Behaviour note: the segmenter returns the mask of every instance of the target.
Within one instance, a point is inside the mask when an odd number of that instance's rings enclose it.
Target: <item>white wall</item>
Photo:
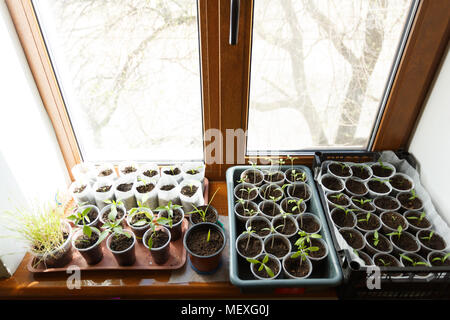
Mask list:
[[[413,153],[419,162],[422,183],[429,192],[438,211],[450,226],[450,168],[449,164],[450,156],[450,55],[447,49],[447,54],[441,66],[440,71],[429,96],[415,132],[411,140],[409,151]]]
[[[48,200],[53,199],[57,189],[67,188],[69,177],[50,121],[44,108],[5,3],[0,0],[0,39],[1,43],[0,58],[0,174],[0,220],[4,211],[12,209],[16,206],[27,206],[32,201],[37,199]],[[23,255],[16,241],[3,238],[7,232],[0,221],[0,260],[10,272],[14,272]]]

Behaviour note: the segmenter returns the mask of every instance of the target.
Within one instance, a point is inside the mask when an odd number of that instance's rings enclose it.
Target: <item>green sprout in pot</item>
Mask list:
[[[379,237],[378,231],[375,231],[373,235],[373,244],[376,248],[377,247],[380,240]]]
[[[360,198],[362,199],[353,198],[352,200],[355,202],[359,203],[362,206],[367,203],[371,203],[372,201],[372,199]]]
[[[117,220],[116,219],[118,213],[116,208],[124,204],[123,203],[123,202],[119,200],[117,201],[108,199],[103,201],[107,204],[111,204],[111,209],[109,214],[108,215],[108,219],[111,221]]]
[[[399,237],[397,238],[400,238],[402,234],[403,230],[402,226],[400,225],[399,225],[396,232],[392,232],[387,234],[389,236],[393,236],[395,235]]]
[[[413,188],[410,192],[411,193],[411,197],[408,198],[408,200],[413,200],[417,198],[416,192]]]
[[[148,212],[149,208],[145,203],[149,197],[147,193],[146,195],[144,195],[141,203],[139,200],[137,201],[138,207],[133,208],[129,211],[129,215],[128,216],[130,220],[130,224],[131,222],[133,227],[141,227],[145,225],[146,225],[153,220],[153,216],[152,213]],[[132,223],[133,219],[132,218],[136,216],[139,220],[136,222]]]
[[[208,229],[208,234],[207,235],[206,242],[209,242],[210,240],[211,233],[211,229]]]
[[[426,262],[422,261],[416,261],[413,259],[404,254],[400,254],[400,257],[409,262],[410,262],[413,267],[420,266],[428,266],[430,265]]]
[[[247,236],[247,241],[246,245],[245,250],[247,250],[250,242],[251,237],[255,232],[256,231],[251,229],[253,228],[250,226],[248,227],[247,227],[246,231],[245,231],[241,234],[246,234]]]
[[[187,169],[187,173],[192,174],[190,175],[194,175],[198,173],[199,172],[199,168],[200,169],[204,166],[202,165],[198,166],[194,168],[192,168],[188,170]]]
[[[430,241],[432,238],[434,234],[434,231],[430,231],[429,235],[427,236],[422,237],[419,239]]]
[[[298,157],[292,157],[289,155],[286,156],[287,160],[289,160],[291,163],[291,170],[293,170],[293,167],[294,161],[298,159]]]
[[[150,222],[149,227],[149,228],[151,231],[147,241],[148,249],[150,250],[152,249],[154,240],[157,235],[157,231],[156,229],[157,225],[163,225],[169,220],[166,218],[160,217],[155,220],[155,222]]]
[[[319,251],[319,247],[311,246],[307,247],[305,243],[302,243],[299,247],[298,245],[298,250],[289,257],[292,259],[296,259],[297,257],[301,257],[300,262],[300,267],[305,260],[309,257],[310,253],[310,252],[314,252]]]
[[[163,217],[158,218],[159,222],[159,224],[161,224],[165,226],[169,226],[171,229],[173,224],[174,210],[178,209],[183,207],[181,205],[173,204],[170,200],[167,205],[158,207],[154,210],[159,211],[166,211],[168,216],[166,217],[167,218]]]
[[[271,268],[266,265],[269,260],[269,256],[266,254],[262,260],[263,261],[260,261],[256,259],[247,258],[247,261],[254,265],[258,266],[259,265],[258,271],[262,271],[264,269],[269,277],[272,278],[275,276],[275,275]]]
[[[293,208],[292,206],[292,211],[293,213],[296,209],[300,214],[302,212],[302,208],[301,206],[304,201],[304,199],[294,200],[296,199],[290,199],[289,201],[288,199],[288,204],[294,203],[295,204]]]
[[[390,266],[390,262],[385,262],[382,258],[378,258],[377,261],[378,261],[385,267]]]
[[[269,231],[269,234],[276,234],[277,230],[280,228],[284,228],[284,225],[280,225],[276,227],[270,226],[270,228],[262,228],[261,231]],[[271,248],[273,248],[274,244],[275,237],[273,235],[271,243]]]
[[[406,219],[411,220],[417,220],[419,224],[426,216],[426,213],[424,212],[422,212],[419,217],[415,216],[410,216],[406,217]]]
[[[431,260],[432,262],[436,262],[438,261],[442,263],[440,264],[444,265],[445,262],[450,256],[450,252],[441,257],[436,257]]]
[[[345,197],[345,194],[341,193],[337,193],[339,194],[329,196],[334,199],[341,200],[341,198]]]
[[[393,171],[392,170],[392,168],[388,166],[387,166],[383,163],[381,159],[378,160],[378,164],[382,169],[387,170]]]
[[[256,210],[248,208],[249,202],[243,199],[238,199],[237,202],[242,205],[243,210],[244,212],[244,216],[254,216],[257,212]]]
[[[213,195],[207,205],[205,209],[203,209],[196,207],[193,203],[192,205],[194,209],[194,210],[191,211],[185,214],[189,215],[193,215],[191,214],[196,213],[200,216],[202,222],[207,222],[207,216],[208,210],[215,196],[220,189],[221,188],[218,188]],[[244,205],[245,201],[244,199],[239,199],[238,201],[243,205]],[[244,210],[245,212],[245,207]]]
[[[92,209],[92,207],[87,207],[89,208],[86,208],[82,211],[77,211],[74,213],[68,216],[67,219],[72,221],[75,225],[79,225],[81,224],[85,225],[85,222],[89,223],[87,224],[91,223],[90,219],[88,214],[89,214]]]
[[[116,219],[116,215],[113,215],[111,212],[108,216],[109,221],[105,222],[102,227],[107,234],[112,233],[116,235],[116,236],[123,235],[130,239],[131,235],[131,234],[125,231],[122,226],[120,220]]]
[[[337,208],[341,210],[345,213],[346,217],[349,213],[351,213],[353,212],[358,210],[354,209],[345,208],[339,205],[336,205],[336,209]]]
[[[309,244],[310,247],[312,243],[311,240],[312,239],[320,239],[323,237],[319,234],[313,233],[314,234],[309,234],[303,231],[299,231],[298,234],[300,236],[295,243],[295,246],[299,247],[303,247],[304,245]]]

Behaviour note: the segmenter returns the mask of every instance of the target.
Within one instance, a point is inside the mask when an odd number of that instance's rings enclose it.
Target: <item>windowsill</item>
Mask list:
[[[10,279],[0,280],[0,299],[46,298],[78,298],[82,299],[101,298],[183,298],[187,299],[206,298],[269,298],[304,299],[308,298],[325,299],[337,299],[335,289],[322,289],[306,290],[303,294],[299,289],[283,294],[242,294],[239,289],[228,282],[174,284],[169,284],[170,271],[125,271],[89,272],[83,271],[81,275],[81,289],[68,289],[67,282],[68,274],[52,274],[34,275],[27,270],[27,265],[31,256],[27,254],[14,275]],[[226,184],[223,180],[219,182],[210,182],[209,195],[213,194],[219,187],[220,189],[215,198],[214,205],[221,214],[227,214],[227,207]]]

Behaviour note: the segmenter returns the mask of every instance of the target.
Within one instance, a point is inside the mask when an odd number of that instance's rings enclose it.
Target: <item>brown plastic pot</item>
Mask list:
[[[206,222],[194,225],[187,230],[183,239],[183,244],[189,256],[192,267],[196,272],[201,273],[206,273],[210,274],[216,271],[220,264],[223,250],[226,244],[226,235],[222,228],[216,224]],[[203,230],[206,229],[213,229],[219,232],[223,238],[223,244],[219,250],[213,254],[207,256],[203,256],[196,254],[188,247],[187,242],[191,234],[199,230]]]
[[[111,238],[115,235],[114,233],[110,235],[107,239],[107,242],[106,242],[108,250],[110,250],[113,254],[113,255],[117,262],[120,266],[130,266],[134,264],[136,260],[135,249],[136,242],[136,238],[133,232],[127,230],[124,232],[126,232],[132,235],[133,241],[132,245],[126,249],[121,251],[115,251],[110,248]]]
[[[181,212],[182,216],[182,217],[178,223],[172,225],[172,227],[167,227],[169,230],[171,234],[171,240],[172,242],[177,240],[181,238],[182,234],[182,223],[184,219],[184,213],[183,209],[180,208],[172,210],[175,211],[173,212],[177,211]],[[166,210],[159,212],[158,217],[162,217],[162,213],[166,211]]]
[[[76,232],[72,238],[72,245],[81,255],[86,261],[89,265],[94,265],[100,262],[103,258],[103,253],[101,245],[101,241],[96,243],[90,247],[86,248],[78,248],[74,245],[79,236],[83,235],[83,230],[81,229]],[[100,232],[97,230],[93,229],[92,231],[100,236]]]
[[[166,227],[162,226],[158,226],[155,231],[162,230],[169,236],[168,240],[163,246],[156,248],[152,247],[150,250],[150,254],[151,254],[153,259],[156,264],[163,264],[167,262],[170,257],[170,248],[171,236],[170,232]],[[149,236],[152,231],[151,229],[148,229],[145,233],[143,237],[143,243],[146,248],[149,249],[147,241],[148,236]]]

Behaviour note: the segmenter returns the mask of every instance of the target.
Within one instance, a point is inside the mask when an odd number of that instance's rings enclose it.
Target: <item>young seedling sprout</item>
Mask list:
[[[373,200],[371,199],[367,199],[363,198],[359,199],[353,198],[353,201],[358,203],[362,205],[361,206],[365,204],[365,203],[369,203]]]
[[[206,241],[209,242],[210,240],[211,233],[211,229],[208,229],[208,232]]]
[[[446,254],[442,257],[436,257],[432,259],[432,262],[440,261],[443,265],[444,264],[446,260],[450,257],[450,252]]]
[[[293,213],[296,210],[298,210],[299,213],[301,213],[301,206],[304,200],[305,199],[294,200],[296,199],[290,199],[289,201],[288,199],[288,204],[294,203],[296,205],[291,209]]]
[[[246,231],[243,232],[243,234],[247,234],[247,241],[245,249],[247,250],[250,242],[251,236],[254,232],[255,234],[255,230],[252,230],[252,227],[250,226],[248,227],[247,227]]]
[[[380,158],[378,161],[378,165],[379,164],[381,168],[388,170],[393,170],[388,166],[384,165],[384,164]]]
[[[272,278],[275,276],[272,270],[266,264],[269,260],[269,256],[266,254],[263,259],[262,261],[257,260],[255,259],[247,258],[247,261],[257,266],[258,265],[260,265],[258,269],[258,271],[262,271],[263,267],[264,268],[267,274]]]
[[[109,215],[108,213],[108,218],[111,222],[112,221],[116,220],[117,214],[117,207],[124,204],[123,203],[123,202],[119,200],[120,201],[110,200],[108,199],[103,201],[106,202],[104,203],[111,204],[111,209]]]
[[[271,235],[276,233],[278,228],[284,228],[284,224],[282,225],[280,225],[276,227],[270,226],[270,228],[262,228],[261,231],[269,231]],[[274,243],[275,237],[272,237],[271,246],[272,249],[274,245]]]
[[[311,247],[311,239],[318,239],[322,238],[322,236],[318,234],[314,233],[313,234],[309,234],[303,231],[299,231],[298,234],[300,237],[295,243],[296,246],[300,247],[307,244]]]
[[[344,193],[340,193],[338,194],[329,196],[332,198],[339,200],[346,195],[342,194]]]
[[[133,224],[133,226],[138,227],[146,225],[148,223],[147,219],[151,221],[153,219],[152,214],[145,210],[150,208],[144,203],[148,200],[149,196],[146,193],[142,198],[142,202],[138,200],[137,202],[138,206],[139,207],[132,208],[129,212],[129,217],[131,218],[135,216],[135,215],[142,214],[146,217],[142,219]]]
[[[302,243],[302,244],[298,246],[298,250],[293,254],[289,257],[292,259],[294,259],[300,256],[301,256],[300,263],[300,267],[305,260],[306,262],[306,259],[309,255],[310,252],[314,252],[320,250],[318,249],[320,248],[311,246],[307,247],[305,243]]]
[[[147,244],[150,251],[152,248],[154,239],[156,235],[156,226],[159,225],[157,224],[162,225],[167,222],[167,218],[159,217],[161,218],[156,219],[155,222],[150,222],[149,227],[149,228],[151,231],[150,235],[148,238]]]
[[[410,262],[412,265],[414,267],[422,265],[425,266],[429,266],[428,263],[421,261],[415,261],[411,258],[404,254],[400,254],[400,258],[401,257],[406,260]]]
[[[218,188],[213,195],[208,203],[205,210],[201,209],[200,209],[193,205],[194,209],[194,210],[187,213],[188,214],[198,213],[200,215],[202,222],[206,222],[206,217],[208,210],[209,207],[215,196],[220,189],[221,188]],[[245,199],[243,202],[239,202],[243,204],[245,203]],[[244,199],[240,199],[237,201],[242,200]]]
[[[257,187],[244,187],[238,190],[239,191],[241,192],[241,199],[243,196],[245,191],[246,193],[247,191],[247,200],[250,199],[250,195],[253,190],[257,190]]]
[[[375,231],[373,237],[373,244],[375,247],[378,245],[380,238],[379,240],[379,236],[378,231]]]
[[[434,234],[434,231],[431,231],[428,236],[421,237],[422,240],[425,240],[430,241]]]
[[[389,233],[386,235],[390,236],[397,235],[399,239],[401,237],[403,230],[402,226],[400,225],[399,225],[396,232]]]
[[[300,181],[305,182],[306,178],[306,173],[301,171],[299,172],[295,171],[297,170],[292,170],[291,173],[292,176],[294,181]]]
[[[91,226],[87,226],[86,221],[89,225],[90,221],[88,214],[91,210],[92,208],[90,207],[85,209],[81,212],[78,212],[69,216],[68,219],[73,221],[73,222],[78,225],[81,221],[83,224],[83,229],[82,227],[83,234],[87,236],[89,238],[91,238],[93,230],[100,231],[96,228]],[[108,232],[103,231],[100,235],[98,241],[98,242],[102,242],[105,239],[108,234]],[[87,241],[85,240],[76,240],[79,241]]]
[[[367,212],[369,213],[367,213],[365,218],[358,219],[358,222],[364,222],[368,223],[371,216],[371,213]]]
[[[390,262],[385,262],[382,258],[378,258],[378,261],[382,263],[384,267],[385,266],[386,267],[390,265]]]
[[[123,228],[121,224],[121,221],[116,219],[116,215],[110,213],[108,216],[108,221],[104,223],[102,227],[103,227],[104,230],[102,234],[105,233],[106,235],[110,233],[112,233],[116,235],[117,238],[119,235],[123,235],[130,239],[131,235],[131,234],[123,230]]]
[[[163,225],[167,225],[171,228],[172,228],[173,222],[173,211],[182,207],[181,205],[173,204],[172,203],[170,200],[169,203],[165,206],[160,206],[155,209],[157,211],[167,211],[168,215],[167,218],[161,217],[161,220],[160,218],[159,223]]]
[[[341,207],[343,206],[336,205],[336,207],[343,211],[344,211],[344,212],[346,216],[350,213],[354,211],[356,211],[356,209],[352,209]]]
[[[371,178],[371,181],[376,181],[380,183],[385,184],[390,181],[388,180],[377,178]]]
[[[417,198],[416,192],[413,188],[410,193],[411,193],[411,197],[407,198],[410,200],[413,200]]]
[[[422,212],[419,217],[415,216],[408,216],[407,219],[410,220],[416,220],[420,223],[426,216],[426,213],[424,212]]]
[[[194,168],[188,170],[187,172],[188,172],[192,175],[196,174],[197,170],[202,168],[202,165],[201,165],[199,166],[198,166]]]

